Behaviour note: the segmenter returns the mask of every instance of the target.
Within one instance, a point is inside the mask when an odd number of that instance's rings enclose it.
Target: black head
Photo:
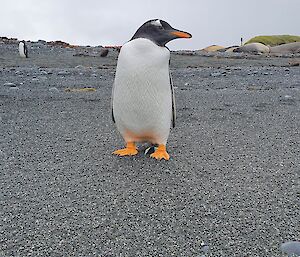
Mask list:
[[[146,22],[138,29],[134,35],[131,40],[133,40],[139,38],[146,38],[152,41],[158,45],[161,46],[165,46],[165,44],[174,39],[181,38],[191,38],[192,36],[191,34],[186,32],[175,29],[172,27],[166,22],[162,20],[157,19],[153,19]]]

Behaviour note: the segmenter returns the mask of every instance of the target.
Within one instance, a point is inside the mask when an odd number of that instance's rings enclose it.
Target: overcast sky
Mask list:
[[[300,0],[167,0],[91,0],[0,0],[0,36],[15,37],[19,39],[32,40],[44,39],[48,41],[55,40],[61,40],[72,44],[89,45],[121,45],[132,37],[137,28],[147,20],[157,18],[165,20],[175,28],[187,31],[193,35],[192,39],[185,39],[175,40],[167,45],[172,49],[199,49],[214,44],[227,46],[239,44],[241,36],[246,40],[257,35],[289,34],[300,35]]]

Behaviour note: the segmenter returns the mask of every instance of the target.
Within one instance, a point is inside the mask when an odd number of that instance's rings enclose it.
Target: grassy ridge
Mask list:
[[[253,38],[252,38],[244,44],[255,43],[261,43],[265,45],[274,46],[275,46],[288,43],[296,42],[300,42],[300,36],[286,35],[274,35],[270,36],[257,36]]]

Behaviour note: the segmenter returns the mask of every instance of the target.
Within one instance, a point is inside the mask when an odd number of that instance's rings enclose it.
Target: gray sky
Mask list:
[[[31,40],[43,39],[48,41],[53,40],[60,40],[74,44],[87,45],[120,45],[129,40],[138,27],[146,21],[153,18],[163,19],[170,23],[173,27],[190,32],[193,36],[191,40],[182,39],[173,41],[167,45],[172,49],[199,49],[214,44],[226,46],[239,44],[241,35],[246,40],[257,35],[289,34],[300,35],[300,0],[172,0],[125,0],[80,0],[0,0],[1,7],[0,12],[0,36],[15,37],[20,39]]]

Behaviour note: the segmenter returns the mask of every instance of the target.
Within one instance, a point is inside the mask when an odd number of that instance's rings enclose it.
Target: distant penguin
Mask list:
[[[22,40],[21,42],[20,40],[19,47],[19,52],[20,56],[24,58],[28,58],[28,50],[26,44],[24,40]]]
[[[114,152],[114,154],[121,156],[134,155],[138,153],[136,146],[136,142],[149,142],[157,146],[150,155],[151,158],[169,160],[169,155],[166,150],[166,145],[169,134],[170,127],[175,125],[175,102],[173,85],[169,69],[170,55],[170,50],[164,45],[175,38],[192,38],[191,34],[173,28],[166,22],[162,20],[156,19],[148,21],[141,26],[130,40],[122,46],[118,59],[112,97],[112,114],[113,120],[126,143],[126,148]]]

